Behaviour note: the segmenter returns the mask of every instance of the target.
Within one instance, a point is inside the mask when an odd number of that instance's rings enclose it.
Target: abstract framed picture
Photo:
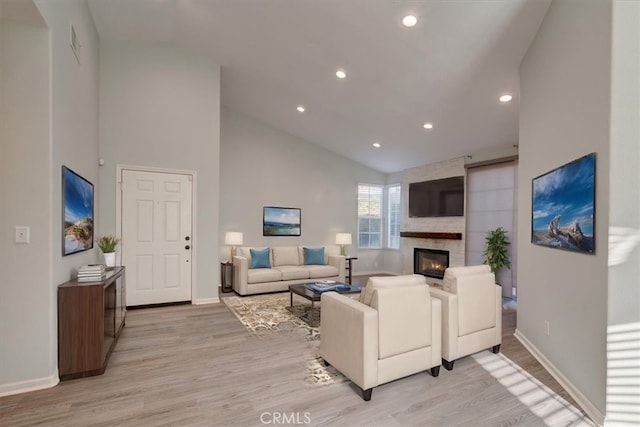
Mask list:
[[[62,166],[62,202],[63,210],[62,214],[63,218],[62,237],[62,254],[64,256],[88,250],[93,248],[94,212],[94,187],[90,182],[65,166]]]
[[[263,236],[301,236],[301,208],[263,207]]]
[[[596,153],[591,153],[537,177],[532,180],[532,222],[531,241],[534,244],[554,248],[593,254],[595,250],[595,201]]]

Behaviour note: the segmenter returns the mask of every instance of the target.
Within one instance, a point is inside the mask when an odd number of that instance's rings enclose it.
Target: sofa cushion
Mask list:
[[[282,246],[278,247],[272,247],[273,255],[273,265],[276,266],[297,266],[301,264],[298,252],[298,247],[294,246]]]
[[[370,277],[360,296],[360,302],[366,305],[371,306],[373,291],[379,288],[384,288],[404,286],[409,286],[418,284],[422,284],[426,285],[426,281],[425,276],[415,274],[411,275],[394,276],[374,277]]]
[[[251,260],[250,269],[266,268],[267,269],[271,267],[270,259],[269,255],[270,249],[268,248],[260,250],[251,248],[250,250],[251,256]]]
[[[331,265],[312,265],[306,267],[309,273],[309,278],[318,278],[331,277],[338,276],[339,272],[337,268]]]
[[[279,266],[273,268],[281,272],[282,276],[282,280],[308,279],[310,274],[308,268],[301,266]]]
[[[255,249],[260,250],[267,249],[267,247],[250,247],[246,246],[244,247],[238,247],[237,250],[237,255],[243,257],[247,259],[249,263],[250,266],[251,264],[251,255],[250,251],[251,249]],[[270,254],[270,262],[272,266],[273,264],[273,256],[271,252]]]
[[[282,277],[282,273],[278,270],[267,268],[259,268],[257,269],[252,269],[248,270],[247,279],[247,283],[252,284],[257,283],[268,282],[281,281]]]
[[[304,261],[304,265],[325,265],[324,247],[318,248],[313,248],[303,247]]]

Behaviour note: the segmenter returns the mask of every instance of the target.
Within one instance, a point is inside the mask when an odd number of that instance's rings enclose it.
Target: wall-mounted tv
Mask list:
[[[460,216],[464,215],[464,176],[456,176],[442,179],[411,183],[409,185],[409,217],[437,217]]]

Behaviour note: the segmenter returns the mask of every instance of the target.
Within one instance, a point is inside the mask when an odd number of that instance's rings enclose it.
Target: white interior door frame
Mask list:
[[[124,170],[143,172],[150,172],[180,174],[190,176],[192,181],[192,235],[191,233],[192,242],[197,242],[197,175],[196,171],[142,166],[121,164],[116,164],[116,237],[122,240],[122,218],[123,214],[122,207],[122,174]],[[191,301],[193,305],[197,299],[195,293],[197,286],[196,271],[197,273],[197,244],[191,244],[191,267],[192,271],[191,278]],[[117,264],[122,266],[122,255],[120,251],[117,252]]]

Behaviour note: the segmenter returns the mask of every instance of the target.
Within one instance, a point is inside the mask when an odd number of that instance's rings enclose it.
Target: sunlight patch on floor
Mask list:
[[[568,425],[575,426],[595,426],[592,422],[576,408],[533,377],[505,356],[501,354],[493,354],[486,351],[477,353],[472,356],[483,368],[495,378],[515,396],[519,401],[525,405],[548,426]]]

